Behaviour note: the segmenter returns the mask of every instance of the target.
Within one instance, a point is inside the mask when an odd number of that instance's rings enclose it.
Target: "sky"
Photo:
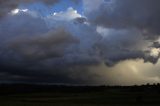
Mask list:
[[[160,60],[159,62],[160,54],[160,14],[159,16],[160,8],[159,6],[160,2],[159,0],[0,0],[0,83],[22,83],[65,84],[88,85],[138,85],[150,83],[151,84],[156,83],[160,83]]]

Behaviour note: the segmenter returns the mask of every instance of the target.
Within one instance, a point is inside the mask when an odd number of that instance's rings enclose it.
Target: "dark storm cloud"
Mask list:
[[[16,9],[19,5],[23,3],[24,4],[34,3],[41,2],[49,6],[51,6],[52,4],[52,6],[57,3],[58,3],[62,0],[0,0],[0,9],[1,7],[0,12],[0,18],[6,16],[12,9]],[[78,0],[69,0],[72,2],[76,4],[78,4],[82,1]]]
[[[159,48],[160,48],[160,42],[155,42],[157,41],[153,42],[153,45],[150,47]]]
[[[102,58],[107,66],[112,67],[113,67],[118,63],[120,63],[126,60],[133,60],[140,59],[144,60],[144,63],[148,62],[151,63],[155,64],[157,63],[159,59],[159,55],[157,56],[151,56],[150,54],[150,50],[146,50],[130,49],[125,49],[125,48],[123,45],[124,49],[119,48],[111,49],[109,48],[101,49],[101,54],[99,54],[103,57]]]
[[[6,15],[13,9],[17,8],[20,3],[29,3],[42,2],[48,5],[52,5],[59,2],[61,0],[0,0],[0,9],[1,7],[0,12],[0,17],[4,17]]]
[[[2,61],[3,60],[7,62],[5,64],[10,63],[14,64],[14,61],[18,61],[15,63],[23,64],[28,64],[24,61],[39,61],[44,59],[44,60],[52,58],[60,57],[64,57],[65,51],[70,44],[79,43],[78,39],[71,34],[68,30],[62,27],[60,27],[49,29],[46,25],[45,21],[40,18],[35,18],[27,14],[22,14],[20,13],[19,15],[11,16],[7,18],[2,21],[0,26],[1,28],[0,32],[1,38],[1,48],[0,46],[1,51],[0,55]],[[17,22],[18,19],[18,24]]]
[[[88,17],[89,17],[90,21],[98,25],[101,25],[106,27],[115,28],[135,28],[146,31],[146,33],[150,34],[157,35],[160,33],[159,29],[160,27],[160,20],[159,22],[160,14],[159,16],[160,8],[159,6],[160,2],[159,0],[120,0],[110,0],[112,1],[108,3],[104,2],[99,6],[99,8],[93,11],[87,13]]]
[[[41,69],[40,70],[41,65],[40,67],[39,65],[37,69],[30,69],[22,67],[8,67],[8,64],[5,68],[3,64],[3,70],[1,70],[0,75],[0,82],[11,82],[16,83],[14,82],[31,83],[44,83],[61,84],[95,84],[96,82],[94,75],[96,78],[96,75],[91,73],[87,67],[74,66],[69,68],[70,67],[62,67],[61,65],[61,68],[55,68],[55,66],[52,67],[52,70],[47,68],[43,69],[44,67]]]
[[[88,66],[95,65],[99,64],[99,60],[94,53],[94,49],[92,47],[96,40],[93,36],[97,36],[95,31],[89,27],[84,24],[86,20],[85,18],[76,18],[68,22],[68,19],[66,22],[54,20],[48,20],[53,23],[51,28],[47,26],[46,21],[39,17],[35,17],[28,13],[23,12],[19,12],[18,14],[13,15],[9,15],[5,18],[0,21],[0,35],[1,40],[0,53],[0,69],[1,81],[11,81],[16,82],[20,81],[27,82],[41,82],[64,83],[85,83],[90,82],[94,80],[94,78],[84,77],[83,73],[80,72],[84,71],[86,76],[90,76],[90,73],[88,71]],[[74,12],[72,12],[67,16],[72,16]],[[83,41],[83,39],[87,37],[92,37],[93,38],[88,38]],[[82,28],[85,31],[81,31]]]
[[[140,59],[151,63],[156,64],[159,58],[159,55],[152,56],[151,52],[152,48],[159,48],[159,43],[155,42],[159,36],[159,5],[159,0],[152,1],[150,0],[114,0],[109,3],[108,0],[83,0],[88,2],[85,5],[88,10],[84,12],[86,16],[79,15],[72,7],[65,11],[54,13],[48,16],[43,16],[35,10],[21,11],[15,14],[10,14],[0,20],[0,68],[0,80],[13,81],[19,81],[20,79],[25,82],[43,82],[66,83],[94,83],[102,76],[97,76],[98,72],[95,73],[91,71],[90,67],[97,67],[103,64],[110,68],[126,60],[133,60]],[[11,1],[7,0],[5,1],[1,1],[0,6],[4,8],[0,10],[1,15],[4,16],[13,9],[17,8],[20,3],[40,2],[38,0],[22,0]],[[40,0],[41,2],[46,2],[46,9],[50,3],[56,3],[60,0],[46,0],[44,1]]]
[[[8,17],[2,20],[1,19],[0,30],[1,39],[0,54],[0,62],[1,66],[7,66],[5,65],[19,67],[23,67],[25,63],[23,59],[23,54],[16,52],[16,50],[11,47],[11,43],[14,41],[17,41],[18,43],[18,39],[21,39],[26,37],[27,35],[28,37],[28,38],[32,36],[33,37],[36,35],[42,34],[47,32],[48,30],[48,29],[45,23],[42,19],[38,18],[34,18],[26,14],[18,14],[20,15],[10,16]],[[21,46],[26,44],[22,44],[18,46]],[[4,69],[0,70],[3,71],[3,70]],[[17,21],[18,19],[18,23]],[[19,47],[18,49],[20,49]],[[28,65],[27,63],[26,65]],[[26,39],[27,41],[27,38]]]
[[[45,34],[36,36],[34,37],[21,37],[14,40],[9,43],[9,49],[10,49],[25,56],[26,58],[36,60],[41,59],[45,58],[44,59],[56,57],[62,57],[64,55],[64,51],[69,45],[70,44],[78,42],[69,32],[65,31],[65,29],[61,28],[57,29],[53,30],[55,31],[51,31]]]
[[[150,51],[146,49],[149,47],[148,45],[153,42],[159,38],[160,20],[159,22],[160,14],[159,16],[160,10],[160,6],[159,8],[160,1],[158,0],[108,0],[102,1],[104,0],[93,0],[93,2],[90,0],[84,0],[85,8],[85,14],[86,14],[89,21],[92,25],[101,26],[98,31],[103,37],[103,39],[100,48],[103,57],[108,65],[110,64],[113,65],[118,62],[120,62],[124,60],[133,59],[144,59],[145,63],[147,61],[155,64],[158,60],[159,56],[155,57],[150,56]],[[154,46],[158,46],[157,44],[155,45],[154,43]]]

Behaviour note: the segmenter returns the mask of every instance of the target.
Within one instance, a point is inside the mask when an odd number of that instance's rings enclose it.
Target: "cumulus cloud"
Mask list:
[[[116,0],[112,0],[108,1],[108,2],[103,0],[99,0],[95,2],[90,2],[92,1],[88,0],[89,2],[88,8],[92,10],[90,12],[86,11],[86,13],[92,22],[98,25],[101,25],[106,27],[119,28],[137,28],[141,30],[143,30],[147,32],[153,33],[156,35],[160,34],[159,33],[159,11],[160,10],[159,5],[160,1],[158,0],[153,0],[155,1],[149,0],[140,0],[142,1],[136,0],[121,0],[123,1]],[[96,9],[92,9],[94,6],[98,1],[101,2],[102,2]],[[85,4],[85,1],[84,2]]]
[[[83,0],[84,11],[83,15],[73,8],[71,7],[64,11],[58,12],[52,12],[51,14],[43,15],[47,11],[51,11],[47,4],[54,3],[58,3],[59,0],[47,0],[43,1],[33,0],[26,1],[16,0],[15,2],[7,0],[0,4],[3,8],[0,12],[4,17],[7,13],[11,13],[5,17],[0,19],[0,40],[1,38],[0,47],[0,67],[2,71],[0,71],[1,81],[18,81],[20,80],[30,82],[42,82],[91,84],[118,84],[122,83],[127,84],[136,82],[141,83],[148,81],[153,82],[159,81],[159,76],[152,76],[144,75],[140,73],[141,68],[135,61],[140,64],[159,64],[160,50],[159,51],[160,45],[158,40],[159,36],[159,22],[158,18],[159,4],[158,0],[153,1],[149,0],[108,0]],[[21,3],[32,3],[35,2],[44,2],[45,10],[41,11],[35,9],[21,8],[16,7]],[[127,76],[132,76],[131,74],[138,76],[130,78]],[[123,76],[119,78],[115,77],[119,74]],[[125,81],[124,75],[130,80]],[[115,78],[111,78],[113,74]],[[129,70],[128,73],[124,70]]]
[[[29,11],[31,10],[25,11],[20,10],[16,14],[8,16],[0,21],[1,25],[0,24],[1,30],[0,28],[1,40],[1,45],[0,50],[1,48],[0,57],[1,61],[0,64],[2,71],[1,70],[2,75],[1,80],[8,80],[17,81],[19,78],[23,81],[30,81],[38,82],[40,77],[45,81],[49,82],[70,83],[77,82],[79,79],[79,83],[92,81],[94,79],[85,79],[82,74],[80,78],[73,77],[73,75],[82,71],[86,70],[86,74],[90,75],[87,68],[91,65],[97,65],[100,61],[99,57],[95,51],[96,44],[99,39],[98,33],[96,31],[94,27],[92,27],[85,23],[87,21],[86,18],[81,16],[77,11],[72,8],[68,8],[68,10],[63,12],[44,17],[37,16],[30,14],[31,12],[36,14],[40,11]],[[74,72],[73,70],[78,70]],[[10,77],[3,77],[8,76]],[[10,68],[7,67],[10,66]]]
[[[15,1],[11,0],[0,0],[0,6],[1,8],[0,13],[0,17],[2,17],[6,15],[12,10],[17,8],[20,3],[29,3],[42,2],[49,5],[54,4],[60,1],[61,0],[13,0]]]
[[[62,20],[60,21],[67,20],[72,20],[79,17],[83,17],[81,15],[77,13],[77,10],[75,10],[71,7],[66,10],[68,11],[63,12],[55,13],[57,12],[53,13],[54,14],[50,16],[47,18],[52,18],[54,20]],[[53,17],[53,15],[54,15],[54,16]]]
[[[23,55],[27,58],[31,59],[32,60],[37,59],[35,60],[41,59],[45,59],[50,58],[63,56],[65,48],[70,44],[75,43],[77,42],[76,38],[73,37],[70,33],[66,31],[62,28],[58,29],[53,30],[55,31],[47,32],[46,34],[40,35],[34,37],[30,37],[26,36],[27,37],[18,38],[12,41],[10,41],[9,45],[9,49],[13,50],[14,52],[21,53],[18,55]]]
[[[139,58],[144,59],[144,62],[149,61],[155,64],[158,60],[159,56],[155,57],[156,56],[152,57],[154,55],[150,55],[153,50],[152,49],[154,48],[150,48],[153,42],[159,38],[159,14],[158,16],[159,12],[160,9],[158,5],[160,2],[157,0],[153,1],[149,0],[140,0],[142,1],[136,0],[121,0],[123,1],[115,0],[95,0],[91,2],[91,0],[87,0],[87,1],[84,0],[85,12],[85,14],[91,24],[97,26],[97,31],[103,38],[102,42],[103,42],[100,47],[103,48],[101,52],[107,62],[112,63],[116,63],[124,60],[131,59],[135,59]],[[156,45],[153,46],[158,46],[157,42]],[[97,6],[94,8],[95,4]]]

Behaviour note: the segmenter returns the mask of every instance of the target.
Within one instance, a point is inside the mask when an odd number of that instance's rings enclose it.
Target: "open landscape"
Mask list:
[[[54,85],[37,85],[15,84],[17,85],[14,84],[10,85],[1,85],[0,90],[1,94],[0,99],[0,106],[144,106],[148,105],[151,106],[156,105],[154,106],[159,106],[160,102],[160,87],[159,85],[155,85],[133,86],[125,86],[127,87],[115,86],[111,87],[107,86],[74,86]]]

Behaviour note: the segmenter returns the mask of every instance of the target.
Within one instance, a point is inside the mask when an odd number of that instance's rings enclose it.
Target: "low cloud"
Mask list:
[[[115,0],[106,1],[100,0],[95,0],[95,2],[92,2],[90,0],[84,1],[84,3],[88,3],[87,7],[86,14],[89,18],[92,23],[109,28],[119,28],[123,29],[130,28],[136,28],[145,32],[151,35],[151,36],[158,35],[159,35],[159,13],[160,9],[159,7],[160,1],[158,0],[153,0],[155,1],[149,0],[140,0],[142,1],[136,0],[121,0],[123,1]],[[99,6],[95,9],[93,8],[94,6],[97,2],[99,2]],[[91,10],[88,12],[87,10]]]
[[[47,0],[43,1],[33,0],[26,1],[16,0],[15,2],[7,0],[8,1],[1,1],[0,6],[4,8],[0,12],[1,16],[6,17],[0,19],[0,60],[1,72],[0,70],[1,81],[19,81],[20,78],[25,82],[41,82],[64,83],[91,84],[119,84],[123,83],[126,84],[138,82],[139,83],[144,83],[145,81],[154,82],[159,81],[159,76],[147,76],[139,74],[140,66],[136,64],[136,62],[142,64],[150,64],[154,65],[159,64],[160,51],[159,49],[160,45],[157,40],[159,37],[159,28],[158,11],[160,10],[158,5],[160,1],[142,0],[141,1],[125,0],[83,0],[84,8],[84,14],[77,13],[79,12],[71,7],[64,11],[58,12],[54,12],[50,14],[44,15],[45,11],[50,11],[48,5],[52,4],[59,3],[59,0]],[[18,6],[21,3],[33,3],[44,2],[45,10],[44,11],[32,10],[26,8],[28,10],[19,9]],[[127,83],[122,77],[116,78],[117,74],[122,74],[123,77],[127,74],[128,80],[132,73],[138,77],[132,77]],[[131,71],[125,74],[126,69]],[[131,66],[133,62],[135,66]],[[115,77],[112,80],[112,75]],[[138,72],[138,75],[135,73]]]
[[[78,42],[78,40],[72,36],[69,32],[65,31],[65,29],[61,28],[60,29],[56,29],[45,34],[36,36],[34,37],[28,37],[26,36],[21,38],[21,37],[14,40],[9,43],[9,49],[13,50],[15,52],[19,53],[19,55],[23,55],[28,59],[34,60],[35,59],[49,59],[55,57],[60,57],[64,55],[65,50],[70,44]]]

